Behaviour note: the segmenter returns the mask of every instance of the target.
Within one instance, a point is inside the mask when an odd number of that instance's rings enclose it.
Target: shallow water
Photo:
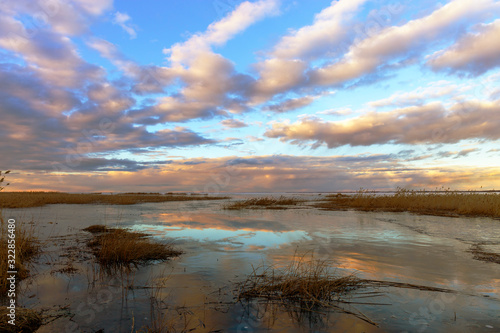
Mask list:
[[[489,250],[500,247],[500,221],[487,218],[458,218],[426,216],[403,213],[383,213],[344,211],[323,211],[303,205],[296,209],[224,211],[218,201],[185,202],[151,203],[127,206],[81,205],[58,205],[18,210],[4,210],[4,216],[27,221],[33,219],[46,250],[32,269],[33,278],[23,281],[21,286],[24,291],[19,298],[21,304],[37,308],[51,308],[54,315],[66,315],[41,328],[39,332],[93,332],[103,328],[107,332],[128,332],[150,322],[152,318],[150,296],[162,299],[168,323],[207,332],[220,330],[226,332],[275,331],[298,332],[307,331],[330,332],[500,332],[500,265],[476,260],[467,251],[472,244],[485,243]],[[264,264],[286,265],[297,254],[332,261],[338,272],[354,273],[362,278],[402,282],[451,289],[459,292],[454,294],[389,287],[379,288],[383,296],[366,298],[354,295],[351,301],[377,304],[351,304],[346,310],[363,314],[380,326],[374,326],[359,318],[345,313],[321,311],[307,314],[296,309],[285,309],[257,302],[235,303],[235,283],[244,280],[254,267]],[[166,262],[144,267],[128,275],[94,280],[96,272],[88,259],[90,255],[80,256],[88,234],[80,230],[92,224],[116,225],[150,233],[160,241],[170,242],[186,252],[178,258]],[[79,271],[75,274],[54,272],[70,260]],[[160,275],[167,277],[161,290],[143,288],[158,283]],[[135,286],[123,291],[123,280]]]

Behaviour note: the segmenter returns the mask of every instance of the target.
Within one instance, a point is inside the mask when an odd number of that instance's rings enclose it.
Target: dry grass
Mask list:
[[[254,298],[256,297],[289,302],[300,304],[301,308],[311,309],[317,306],[329,306],[334,302],[338,302],[350,291],[357,288],[360,280],[352,275],[344,276],[340,277],[332,271],[330,262],[323,260],[308,260],[304,257],[296,258],[290,264],[285,267],[280,269],[272,266],[266,268],[262,267],[253,270],[253,273],[240,285],[239,298]]]
[[[19,332],[26,333],[35,332],[42,324],[42,316],[37,312],[33,310],[24,308],[16,307],[15,320],[15,326],[8,323],[9,317],[7,316],[9,309],[3,305],[0,309],[0,332],[11,333]]]
[[[496,218],[500,218],[500,194],[494,193],[462,192],[446,190],[444,191],[413,191],[400,188],[394,195],[378,195],[365,191],[360,191],[354,195],[345,195],[339,194],[327,196],[327,200],[323,202],[316,204],[316,207],[333,210],[354,209],[368,211],[382,211],[401,212],[405,211],[423,214],[433,215],[454,216],[464,215],[467,216],[483,216]]]
[[[61,192],[2,192],[0,195],[0,208],[22,208],[43,206],[49,204],[103,204],[126,205],[141,203],[152,202],[184,201],[199,200],[213,200],[228,199],[228,197],[200,196],[190,196],[183,194],[175,195],[149,194],[141,193],[111,194],[107,195],[98,193],[74,194]]]
[[[93,238],[88,243],[88,244],[96,258],[97,262],[107,269],[135,266],[157,260],[162,261],[167,260],[182,253],[168,244],[156,243],[149,238],[147,234],[134,232],[124,229],[114,229],[98,225],[94,225],[85,229],[93,234]]]
[[[9,255],[8,250],[9,234],[7,225],[8,221],[3,218],[1,200],[0,201],[0,223],[1,227],[0,234],[0,293],[5,294],[8,288],[7,271],[17,271],[16,278],[16,282],[26,278],[29,276],[29,271],[26,264],[39,253],[41,248],[34,231],[33,226],[28,227],[20,221],[16,219],[14,232],[15,238],[15,269],[9,269],[7,260],[12,259]],[[5,175],[9,174],[10,170],[3,173],[0,170],[0,192],[5,188],[1,185],[5,180]],[[5,193],[0,193],[1,196]]]
[[[296,205],[304,201],[300,199],[282,196],[278,198],[272,197],[267,197],[255,198],[233,202],[223,205],[223,209],[232,210],[249,209],[256,208],[277,209],[281,209],[288,208],[284,206]]]
[[[246,280],[238,285],[238,300],[264,299],[264,304],[277,304],[284,307],[289,313],[320,313],[321,309],[330,308],[348,314],[354,315],[360,319],[377,326],[378,325],[352,306],[355,304],[376,305],[391,305],[377,302],[367,302],[366,298],[383,296],[379,288],[388,287],[447,293],[455,293],[454,290],[398,282],[360,279],[353,274],[341,276],[336,273],[331,262],[324,260],[315,260],[312,256],[309,260],[305,255],[300,257],[296,256],[284,269],[273,266],[266,267],[262,266],[253,270]],[[349,304],[348,308],[343,307],[339,304]],[[361,291],[362,288],[371,288],[367,291]],[[364,300],[365,301],[357,301],[356,296]]]

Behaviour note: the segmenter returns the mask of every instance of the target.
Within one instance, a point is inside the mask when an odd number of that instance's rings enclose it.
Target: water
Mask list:
[[[218,201],[166,202],[127,206],[81,205],[58,205],[18,210],[4,210],[4,216],[35,221],[46,251],[32,268],[33,277],[22,282],[21,305],[50,310],[53,315],[72,314],[72,318],[64,316],[41,328],[40,332],[76,332],[81,331],[129,332],[151,322],[151,296],[162,299],[167,325],[177,325],[178,330],[187,327],[202,332],[218,331],[233,332],[285,331],[290,332],[316,331],[323,332],[500,332],[500,265],[476,260],[467,251],[472,244],[487,243],[488,249],[497,249],[500,245],[500,223],[496,220],[485,218],[449,218],[407,214],[342,211],[323,211],[303,205],[296,209],[224,211]],[[298,254],[331,261],[338,272],[354,273],[361,278],[401,282],[456,290],[456,294],[387,287],[362,292],[377,291],[382,293],[380,297],[353,298],[352,301],[377,304],[350,304],[344,309],[357,313],[362,313],[380,326],[374,326],[353,315],[331,311],[308,314],[296,309],[286,309],[257,302],[235,303],[235,283],[243,281],[253,268],[265,264],[285,265]],[[116,225],[150,233],[159,241],[170,242],[186,253],[168,262],[143,267],[134,273],[95,281],[89,254],[81,256],[88,234],[80,230],[92,224]],[[79,271],[75,274],[56,273],[69,260]],[[164,288],[157,290],[148,287],[164,281]],[[122,284],[127,282],[135,286],[123,292]],[[317,198],[318,194],[305,194],[306,198]],[[254,195],[240,195],[236,199]]]

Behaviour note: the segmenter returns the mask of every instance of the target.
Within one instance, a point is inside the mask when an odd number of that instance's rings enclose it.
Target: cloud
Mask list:
[[[3,2],[0,10],[10,17],[18,17],[22,15],[26,15],[30,18],[24,21],[26,25],[22,35],[27,38],[35,38],[39,32],[45,30],[49,27],[54,33],[65,35],[80,35],[87,32],[91,22],[96,18],[103,14],[112,7],[113,0],[70,0],[66,1],[54,0],[50,1],[36,0],[18,0],[16,1],[7,1]]]
[[[282,113],[302,108],[309,105],[313,103],[315,99],[313,96],[304,96],[304,97],[288,99],[281,102],[277,104],[272,104],[268,105],[263,108],[264,111],[271,111],[279,113]]]
[[[144,190],[165,192],[172,191],[189,191],[215,193],[228,192],[338,191],[365,188],[393,190],[398,186],[410,188],[429,188],[445,186],[460,189],[478,188],[487,183],[489,188],[498,187],[500,176],[499,168],[475,167],[452,168],[427,166],[423,168],[409,167],[404,163],[384,155],[374,155],[332,156],[317,157],[313,156],[268,155],[263,156],[177,159],[154,161],[151,167],[146,163],[118,159],[85,161],[81,166],[93,170],[100,168],[105,171],[91,173],[67,174],[60,172],[49,173],[34,171],[20,173],[15,170],[10,176],[11,190],[35,189],[73,191],[119,191],[123,192]]]
[[[458,40],[455,44],[444,50],[435,53],[431,55],[427,63],[434,71],[439,71],[444,70],[454,73],[466,73],[475,76],[480,75],[493,68],[500,66],[500,59],[497,54],[500,54],[500,19],[488,24],[481,24],[474,28],[475,32],[467,34]]]
[[[431,83],[426,87],[420,87],[413,91],[405,92],[398,92],[387,98],[370,102],[367,104],[372,107],[399,106],[421,105],[429,101],[427,99],[434,99],[449,95],[455,95],[463,91],[463,88],[448,81],[440,81]]]
[[[266,16],[276,14],[278,10],[278,0],[261,0],[253,3],[246,1],[240,4],[237,8],[222,19],[209,25],[207,29],[204,33],[198,33],[194,35],[185,42],[175,44],[171,47],[164,50],[164,53],[169,55],[169,60],[174,64],[189,64],[197,58],[200,53],[210,52],[212,46],[221,46],[237,34],[245,30],[252,24]]]
[[[90,80],[94,80],[101,79],[105,73],[97,66],[88,63],[81,58],[77,51],[76,47],[69,38],[45,29],[41,29],[37,33],[36,38],[25,38],[26,28],[21,22],[12,17],[0,14],[0,47],[15,53],[21,59],[26,62],[26,66],[42,79],[47,82],[53,85],[68,88],[75,88],[80,87]]]
[[[440,102],[434,102],[419,106],[409,107],[386,112],[368,112],[357,117],[339,121],[326,121],[313,117],[307,117],[293,124],[274,122],[264,135],[270,138],[278,138],[284,142],[290,142],[294,144],[304,144],[308,142],[315,142],[314,148],[324,143],[330,148],[346,145],[355,146],[368,146],[378,144],[419,144],[454,143],[467,139],[476,139],[495,140],[500,138],[500,133],[497,129],[500,124],[500,102],[489,102],[471,101],[466,103],[457,103],[446,109]]]
[[[244,122],[239,120],[231,119],[226,119],[222,121],[221,120],[221,124],[226,127],[233,128],[238,128],[247,127],[248,125]]]
[[[125,13],[117,12],[116,12],[114,16],[113,23],[114,23],[120,26],[130,37],[130,39],[134,39],[138,36],[137,35],[136,31],[130,26],[125,23],[131,19],[129,15]]]
[[[352,0],[350,1],[332,1],[329,7],[323,9],[320,13],[316,14],[312,25],[305,26],[282,38],[275,46],[271,54],[274,58],[283,59],[312,59],[337,53],[337,48],[341,41],[345,40],[348,34],[348,26],[353,16],[367,0]]]
[[[418,19],[412,20],[401,26],[392,26],[384,29],[373,35],[351,45],[348,53],[339,61],[310,71],[310,85],[338,85],[374,72],[378,67],[391,61],[397,61],[399,57],[405,57],[411,52],[422,52],[428,44],[438,39],[455,32],[457,28],[463,25],[464,20],[471,21],[479,19],[498,8],[500,4],[491,0],[480,0],[472,2],[468,0],[454,0],[439,8],[427,16]]]

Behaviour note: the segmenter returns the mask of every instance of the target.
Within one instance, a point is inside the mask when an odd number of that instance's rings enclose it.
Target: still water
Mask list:
[[[26,221],[33,221],[39,236],[43,241],[45,251],[32,268],[33,277],[22,282],[21,304],[46,311],[55,320],[41,328],[39,332],[127,332],[138,329],[156,319],[159,312],[152,309],[152,298],[162,301],[153,305],[162,309],[164,324],[180,331],[193,328],[200,332],[361,332],[500,332],[500,265],[476,260],[467,250],[474,244],[482,244],[487,251],[500,252],[500,221],[487,218],[457,218],[428,216],[403,213],[383,213],[344,211],[322,211],[305,204],[292,209],[282,210],[259,209],[231,211],[221,209],[222,201],[187,201],[183,202],[151,203],[127,206],[83,205],[54,205],[38,208],[4,210],[4,215]],[[297,255],[311,256],[315,259],[329,260],[338,273],[354,273],[361,278],[400,282],[455,290],[454,294],[389,287],[362,291],[368,293],[377,290],[379,297],[368,297],[354,293],[350,304],[341,305],[348,311],[362,314],[379,325],[375,326],[357,316],[334,311],[319,310],[314,313],[305,313],[297,309],[274,306],[261,302],[235,302],[237,283],[242,281],[256,267],[273,264],[284,267]],[[132,273],[100,277],[84,244],[89,234],[80,230],[94,224],[123,227],[150,233],[158,241],[170,243],[185,252],[179,258],[143,267]],[[70,262],[77,271],[73,273],[57,272]],[[309,194],[308,199],[317,197]]]

